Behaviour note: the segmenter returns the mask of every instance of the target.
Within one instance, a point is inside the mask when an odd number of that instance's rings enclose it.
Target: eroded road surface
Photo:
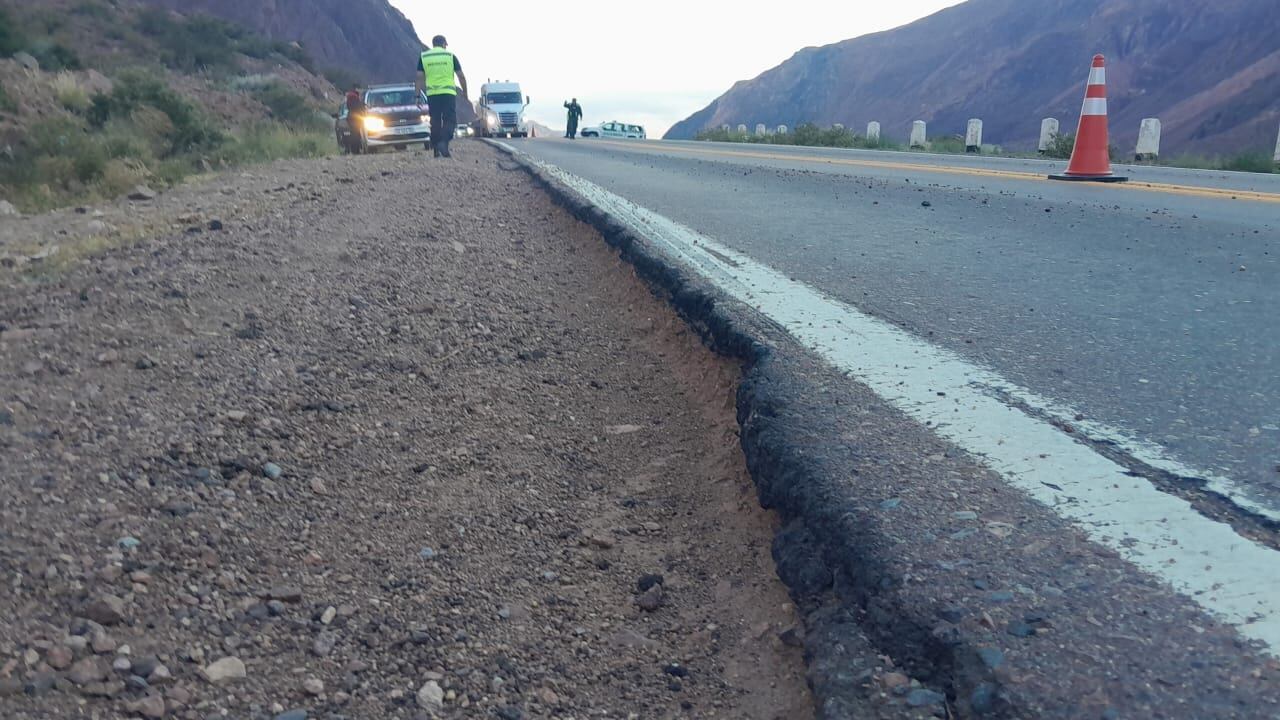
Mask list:
[[[763,499],[786,523],[774,553],[810,627],[812,681],[821,703],[859,695],[859,665],[840,649],[868,644],[899,660],[962,717],[1273,717],[1280,624],[1280,564],[1275,519],[1277,288],[1275,179],[1154,172],[1166,180],[1120,188],[1044,182],[1049,164],[702,144],[550,141],[507,145],[559,196],[628,251],[683,312],[752,362],[738,403],[748,461]],[[1218,312],[1200,317],[1210,295]]]
[[[1159,168],[1122,168],[1134,181],[1124,187],[1049,182],[1044,176],[1062,163],[706,143],[644,143],[582,140],[517,143],[522,150],[742,252],[759,262],[985,367],[1055,403],[1061,414],[1099,424],[1097,439],[1129,445],[1130,453],[1181,475],[1209,482],[1235,504],[1280,521],[1280,239],[1280,176],[1196,172]]]

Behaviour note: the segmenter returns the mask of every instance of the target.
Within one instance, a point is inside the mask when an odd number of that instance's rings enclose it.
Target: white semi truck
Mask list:
[[[489,82],[482,85],[480,98],[477,107],[476,134],[483,137],[528,137],[530,126],[525,116],[525,111],[530,101],[528,97],[523,95],[519,82]]]

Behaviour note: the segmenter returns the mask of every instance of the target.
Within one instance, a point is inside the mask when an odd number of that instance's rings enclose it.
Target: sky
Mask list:
[[[707,2],[666,0],[496,4],[487,10],[484,3],[431,0],[391,0],[412,22],[425,43],[435,34],[444,34],[463,65],[474,101],[484,81],[518,81],[532,100],[529,116],[553,128],[564,128],[563,102],[575,96],[583,107],[587,126],[611,120],[644,125],[650,137],[660,137],[671,125],[701,109],[740,80],[750,79],[781,63],[803,47],[821,45],[896,27],[955,4],[959,0],[909,0],[829,3],[749,2]]]

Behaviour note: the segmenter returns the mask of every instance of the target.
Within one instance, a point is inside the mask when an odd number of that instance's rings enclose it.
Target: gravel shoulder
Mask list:
[[[770,555],[777,521],[759,507],[743,458],[734,410],[740,367],[711,354],[589,228],[554,205],[510,160],[479,144],[459,143],[454,164],[406,154],[282,163],[177,189],[152,201],[0,221],[0,248],[47,247],[97,218],[127,246],[66,263],[35,282],[11,273],[0,291],[0,564],[0,714],[7,718],[156,717],[200,718],[637,717],[811,718],[802,652],[804,632]]]

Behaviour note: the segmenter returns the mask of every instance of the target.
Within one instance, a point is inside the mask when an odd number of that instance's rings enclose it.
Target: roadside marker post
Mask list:
[[[910,147],[923,149],[927,147],[927,128],[925,122],[919,120],[913,122],[910,138]]]
[[[966,153],[981,153],[983,129],[983,120],[974,118],[968,121],[966,132]]]
[[[739,124],[737,130],[739,134],[745,135],[748,133],[748,129],[747,125],[743,124]]]
[[[881,124],[875,120],[868,123],[866,133],[866,139],[873,142],[878,141],[881,136]],[[1276,152],[1280,153],[1280,143]]]
[[[755,136],[765,136],[767,133],[767,128],[765,124],[760,123],[755,126]]]
[[[1065,173],[1048,175],[1052,180],[1107,182],[1125,182],[1129,178],[1113,174],[1110,161],[1105,62],[1104,55],[1098,54],[1093,59],[1072,155]]]
[[[1141,122],[1135,154],[1135,160],[1140,161],[1157,159],[1159,155],[1161,128],[1161,124],[1158,118],[1144,118]]]
[[[1278,133],[1276,147],[1273,159],[1274,163],[1280,166],[1280,133]]]
[[[1054,137],[1059,133],[1060,124],[1056,118],[1046,118],[1042,120],[1038,149],[1039,153],[1043,154],[1046,153],[1053,142]]]
[[[778,126],[776,130],[776,134],[783,135],[788,134],[789,130],[787,125],[783,124]]]

